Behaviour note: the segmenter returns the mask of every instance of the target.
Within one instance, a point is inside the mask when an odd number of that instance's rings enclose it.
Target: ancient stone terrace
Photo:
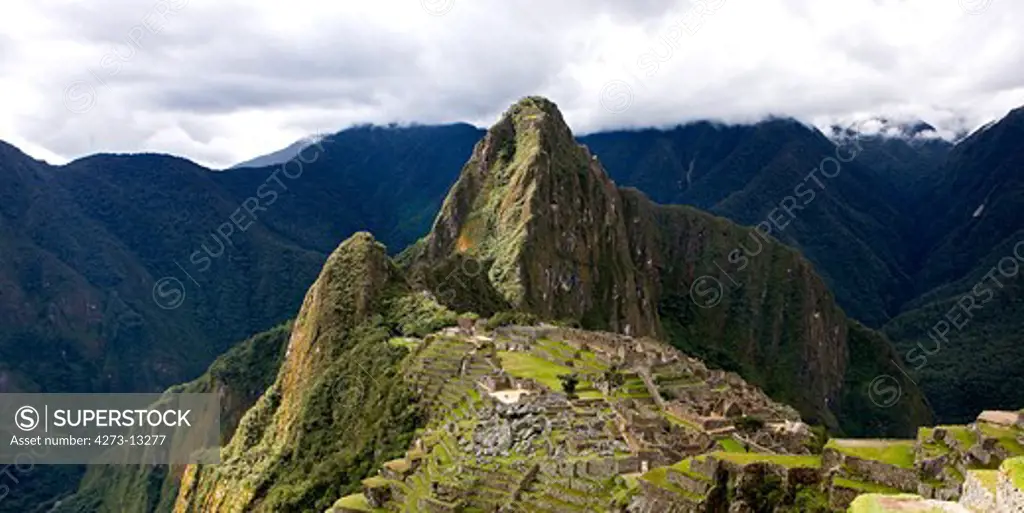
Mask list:
[[[866,494],[857,497],[852,503],[849,510],[852,513],[943,513],[1019,513],[1024,511],[1024,456],[1005,460],[997,470],[968,470],[962,494],[957,502],[927,499],[918,495],[907,494],[901,495]]]
[[[797,419],[793,411],[772,401],[734,375],[706,369],[701,363],[656,342],[547,326],[502,328],[485,333],[478,324],[449,329],[421,340],[394,341],[408,350],[410,382],[431,414],[428,424],[405,456],[387,463],[365,483],[363,493],[341,499],[337,511],[453,511],[601,511],[613,506],[624,507],[647,485],[637,477],[686,457],[725,447],[742,451],[744,443],[721,429],[735,430],[733,422],[753,412],[766,413],[766,420]],[[771,436],[774,431],[763,422],[744,434]],[[679,489],[701,487],[672,474]],[[577,385],[567,393],[566,376],[575,376]],[[517,390],[528,391],[511,399],[499,394]]]
[[[735,490],[730,507],[746,500],[749,507],[757,504],[766,486],[784,495],[824,504],[832,511],[845,511],[852,504],[856,512],[910,511],[1021,512],[1024,482],[1015,479],[1024,467],[1024,433],[1015,412],[985,412],[971,425],[922,428],[917,440],[832,439],[827,443],[821,456],[779,455],[743,452],[734,446],[724,451],[690,458],[667,467],[654,469],[640,477],[640,492],[634,499],[636,512],[675,511],[695,511],[723,499],[711,493],[716,489]],[[706,485],[709,479],[719,487]]]
[[[830,440],[820,455],[811,454],[813,435],[792,408],[776,403],[734,374],[711,369],[669,347],[648,340],[547,326],[507,327],[485,333],[478,322],[425,337],[391,341],[407,350],[409,380],[429,415],[429,422],[403,457],[386,463],[376,475],[364,480],[362,493],[339,499],[332,512],[393,512],[585,512],[628,509],[631,513],[688,512],[762,504],[768,489],[789,499],[797,510],[812,504],[838,511],[869,506],[895,508],[858,511],[916,511],[908,508],[944,508],[948,511],[1024,511],[1021,487],[1024,426],[1019,412],[983,412],[972,425],[922,428],[915,440]],[[576,388],[567,393],[568,375],[576,377]],[[513,398],[499,394],[524,390]]]

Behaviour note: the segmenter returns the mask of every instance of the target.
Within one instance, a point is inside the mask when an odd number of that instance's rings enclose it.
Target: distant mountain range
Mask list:
[[[230,169],[253,168],[281,165],[299,156],[302,151],[311,146],[316,144],[322,140],[324,136],[320,135],[311,135],[301,139],[280,150],[245,161],[232,166]]]
[[[10,257],[0,263],[11,294],[30,298],[3,310],[11,319],[0,337],[12,341],[44,330],[46,340],[62,339],[59,360],[84,367],[59,379],[47,371],[12,372],[3,380],[12,389],[153,389],[196,374],[229,343],[287,318],[319,263],[338,241],[361,228],[373,231],[394,252],[406,247],[427,231],[448,187],[484,130],[463,124],[441,126],[355,127],[313,142],[302,140],[285,149],[216,174],[179,158],[156,155],[95,155],[57,168],[35,161],[7,144],[0,151],[0,165],[8,178],[3,209]],[[941,139],[869,136],[856,139],[863,148],[802,210],[794,209],[791,221],[771,236],[800,249],[822,274],[844,309],[867,325],[879,327],[925,299],[922,294],[964,277],[1016,227],[1012,207],[1017,184],[1012,165],[999,162],[1021,157],[1008,136],[1021,114],[1017,112],[954,147]],[[807,181],[808,174],[834,152],[832,141],[816,130],[793,120],[773,119],[752,125],[734,126],[699,121],[672,129],[605,132],[579,138],[602,162],[615,183],[638,188],[659,203],[694,205],[751,227],[764,222]],[[139,325],[147,332],[162,332],[167,313],[157,307],[151,320],[145,312],[153,309],[152,285],[166,275],[181,281],[191,299],[168,330],[191,330],[207,356],[147,365],[147,370],[118,378],[125,368],[113,360],[104,372],[105,346]],[[252,267],[304,262],[283,289],[275,278],[262,277],[278,299],[258,304],[224,292],[227,282],[247,291]],[[90,297],[78,306],[53,301],[41,285],[50,267],[72,276],[59,285],[77,291],[60,297]],[[220,311],[215,322],[207,314],[214,305],[253,311],[232,321]],[[304,150],[307,159],[282,169],[280,160]],[[236,226],[227,245],[216,231],[227,223]],[[17,368],[22,358],[14,354],[4,360],[8,369]],[[252,225],[231,223],[231,215],[252,219]],[[142,346],[164,347],[161,336]],[[212,258],[223,244],[227,258]],[[959,243],[970,232],[978,243]],[[277,167],[246,167],[276,161]],[[989,222],[1003,227],[990,235]],[[910,133],[928,130],[921,124]]]
[[[871,351],[856,353],[875,369],[898,378],[910,394],[919,383],[940,421],[963,422],[983,408],[1014,407],[1024,402],[1022,283],[1014,262],[1024,267],[1024,177],[1021,173],[1024,108],[954,144],[921,136],[927,127],[912,128],[911,137],[857,136],[857,153],[837,154],[836,139],[791,119],[773,119],[745,126],[700,122],[665,130],[614,131],[579,137],[617,186],[636,188],[655,203],[689,205],[696,208],[660,208],[627,189],[616,203],[595,202],[593,208],[625,209],[624,232],[579,232],[574,239],[582,248],[610,238],[617,241],[599,254],[578,256],[601,273],[599,301],[584,309],[507,293],[521,285],[492,280],[491,306],[523,306],[547,315],[576,317],[593,327],[662,335],[716,365],[733,369],[808,413],[842,415],[842,408],[808,396],[793,382],[775,382],[774,366],[785,361],[792,372],[824,373],[810,360],[780,360],[769,353],[750,352],[768,331],[750,336],[729,328],[732,316],[696,323],[688,286],[703,273],[741,284],[723,312],[749,307],[758,286],[782,287],[799,258],[777,248],[747,267],[733,250],[750,253],[756,240],[697,208],[753,228],[800,251],[816,272],[800,271],[805,280],[823,279],[813,297],[832,295],[849,316],[888,335],[897,351],[875,333],[858,325],[834,321]],[[438,259],[450,252],[452,241],[439,242],[438,215],[458,206],[444,203],[450,187],[469,187],[459,173],[487,132],[466,124],[437,126],[357,127],[216,172],[179,158],[162,155],[96,155],[53,167],[0,142],[0,387],[1,391],[155,391],[197,377],[235,342],[292,318],[328,255],[340,241],[360,230],[369,230],[395,254],[408,247],[433,247]],[[714,241],[714,269],[696,268],[694,247],[671,244],[682,228],[732,233]],[[560,209],[582,209],[562,189],[608,187],[604,182],[571,181],[547,186]],[[609,318],[642,298],[620,287],[627,282],[647,294],[661,287],[656,306]],[[658,272],[636,274],[636,257],[618,253],[648,250]],[[827,372],[835,391],[852,389]],[[457,227],[466,223],[461,214],[449,217]],[[876,376],[858,375],[855,386]],[[646,229],[633,228],[644,217]]]

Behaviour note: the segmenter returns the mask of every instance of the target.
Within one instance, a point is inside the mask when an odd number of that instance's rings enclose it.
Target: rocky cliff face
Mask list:
[[[511,107],[477,146],[447,198],[427,240],[424,255],[432,268],[452,258],[470,257],[487,270],[487,281],[512,307],[532,311],[546,318],[583,320],[588,326],[639,335],[659,333],[655,306],[645,294],[651,286],[635,268],[629,252],[629,241],[618,191],[596,159],[584,148],[577,144],[555,105],[546,99],[530,97]]]
[[[652,287],[646,294],[658,307],[667,340],[717,366],[739,371],[748,379],[769,390],[776,399],[798,407],[807,419],[838,427],[833,407],[840,395],[848,362],[847,320],[822,280],[796,251],[758,233],[692,208],[656,205],[636,190],[622,190],[631,237],[631,253]],[[725,272],[736,267],[729,264],[742,254],[742,271]]]

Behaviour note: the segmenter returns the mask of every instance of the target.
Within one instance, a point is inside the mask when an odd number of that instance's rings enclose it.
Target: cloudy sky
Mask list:
[[[578,133],[608,128],[674,124],[704,117],[745,123],[769,115],[789,115],[818,124],[882,114],[896,119],[918,117],[949,130],[971,129],[1024,102],[1024,2],[1017,0],[516,0],[375,0],[370,2],[299,0],[5,0],[0,8],[0,138],[35,156],[58,164],[90,153],[156,151],[181,155],[217,168],[283,147],[306,134],[336,131],[354,123],[466,121],[487,126],[514,100],[529,93],[547,95],[559,104]]]

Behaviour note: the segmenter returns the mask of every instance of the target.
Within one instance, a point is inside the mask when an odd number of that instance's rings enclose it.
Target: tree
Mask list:
[[[622,386],[625,381],[625,377],[621,370],[619,364],[614,364],[604,374],[604,381],[608,382],[610,392]]]
[[[579,377],[575,372],[570,374],[564,374],[558,375],[563,390],[567,395],[571,397],[575,395],[575,391],[579,382]]]

